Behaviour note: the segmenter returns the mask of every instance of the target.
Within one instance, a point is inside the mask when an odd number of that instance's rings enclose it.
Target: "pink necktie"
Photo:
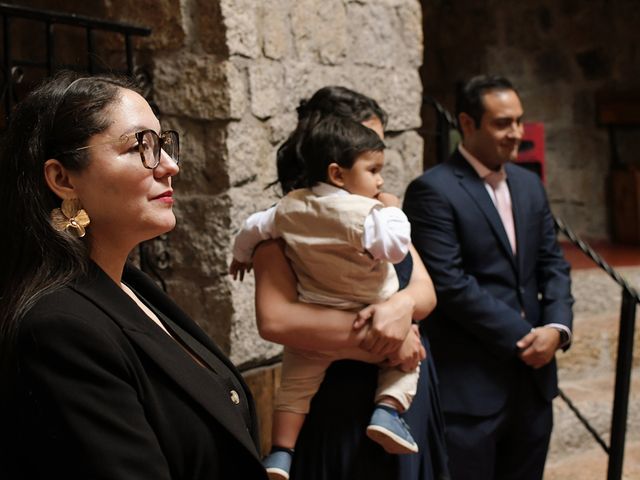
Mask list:
[[[504,228],[507,234],[513,253],[516,254],[516,244],[515,231],[510,193],[506,181],[506,174],[502,168],[499,172],[492,172],[484,179],[492,188],[495,195],[495,205],[501,219]]]

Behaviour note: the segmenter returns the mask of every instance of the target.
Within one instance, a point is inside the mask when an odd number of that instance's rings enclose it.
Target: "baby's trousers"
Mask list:
[[[303,414],[308,413],[311,400],[319,388],[324,378],[326,370],[333,361],[344,359],[358,360],[370,363],[380,363],[383,358],[369,354],[359,349],[352,349],[337,351],[309,351],[284,347],[281,377],[281,384],[275,400],[275,410]],[[374,402],[378,403],[383,397],[391,397],[398,401],[404,410],[408,409],[416,392],[419,374],[419,367],[408,373],[402,371],[398,368],[381,366],[378,376],[378,383]]]

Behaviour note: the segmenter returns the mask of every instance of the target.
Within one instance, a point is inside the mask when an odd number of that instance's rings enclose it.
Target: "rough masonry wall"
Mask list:
[[[249,0],[221,0],[221,11],[227,35],[230,62],[238,73],[243,86],[243,109],[238,109],[239,116],[229,123],[227,132],[228,170],[230,178],[229,205],[230,233],[234,232],[249,213],[271,206],[277,200],[276,191],[263,189],[275,178],[275,154],[278,147],[295,126],[297,103],[325,85],[345,85],[376,98],[390,115],[385,172],[386,188],[401,196],[407,183],[421,172],[422,140],[413,130],[420,126],[421,85],[418,69],[422,62],[422,28],[420,3],[415,0],[380,0],[358,1],[332,0],[277,0],[256,2]],[[277,354],[281,348],[259,340],[256,332],[253,304],[253,278],[250,274],[243,284],[227,282],[232,293],[233,315],[231,330],[231,357],[238,363],[254,362]],[[223,259],[230,260],[228,247],[221,254]]]
[[[183,168],[174,181],[178,226],[155,246],[170,253],[169,267],[161,272],[171,296],[227,351],[238,365],[256,365],[278,354],[281,347],[262,341],[257,334],[253,304],[253,274],[243,283],[232,282],[227,274],[233,235],[249,213],[271,206],[278,198],[275,191],[264,187],[275,178],[275,151],[295,125],[297,104],[320,87],[333,84],[350,87],[375,98],[389,112],[386,189],[401,196],[407,183],[421,172],[423,142],[415,131],[420,125],[421,82],[418,71],[422,61],[422,24],[420,1],[416,0],[125,0],[15,0],[16,4],[113,20],[151,28],[151,37],[134,39],[135,62],[152,81],[151,99],[159,106],[163,128],[180,131]],[[63,36],[56,53],[71,63],[81,63],[86,60],[85,41],[80,31]],[[123,42],[109,36],[98,39],[99,65],[108,66],[111,58],[123,58]]]
[[[431,1],[423,0],[427,49],[423,75],[426,94],[436,97],[449,109],[453,110],[455,84],[472,75],[484,72],[500,73],[511,78],[521,92],[525,110],[525,121],[545,122],[547,186],[553,212],[563,218],[579,233],[587,237],[604,238],[608,236],[606,182],[610,161],[609,142],[606,129],[597,125],[595,94],[602,89],[640,89],[640,38],[637,31],[640,20],[640,10],[635,0],[592,1],[568,0],[537,0],[521,2],[459,0]]]

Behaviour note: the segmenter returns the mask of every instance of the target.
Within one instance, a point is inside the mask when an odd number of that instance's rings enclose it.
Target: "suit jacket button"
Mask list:
[[[231,390],[230,393],[230,397],[232,402],[236,405],[237,405],[240,403],[240,399],[239,395],[236,390]]]
[[[525,288],[523,287],[519,287],[519,293],[522,295],[524,295],[525,291]]]

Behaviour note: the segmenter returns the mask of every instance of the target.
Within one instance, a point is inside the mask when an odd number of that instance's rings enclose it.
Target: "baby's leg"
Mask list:
[[[419,375],[419,367],[411,372],[404,372],[398,368],[390,368],[384,367],[380,369],[378,376],[378,385],[375,396],[375,404],[386,404],[393,407],[401,413],[409,408],[416,393]]]
[[[324,378],[326,370],[330,364],[331,359],[316,352],[307,352],[291,349],[284,347],[280,387],[276,397],[272,431],[272,452],[264,459],[263,463],[271,479],[287,479],[293,453],[297,439],[309,409],[311,399],[317,391]]]
[[[289,450],[294,450],[297,439],[306,417],[306,414],[292,412],[279,410],[275,410],[273,416],[272,439],[272,446],[279,447]]]
[[[382,446],[387,452],[397,454],[418,452],[418,447],[410,433],[409,428],[399,416],[399,413],[403,412],[409,408],[416,393],[419,374],[419,368],[411,372],[406,373],[397,368],[385,368],[380,369],[375,400],[376,405],[369,425],[367,429],[367,435]]]

